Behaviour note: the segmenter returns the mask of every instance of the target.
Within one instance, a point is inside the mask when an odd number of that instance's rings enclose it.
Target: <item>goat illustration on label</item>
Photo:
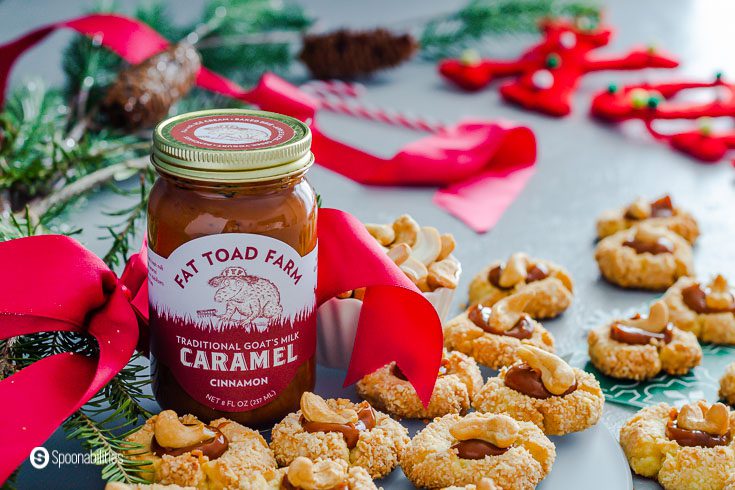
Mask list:
[[[214,301],[225,305],[225,312],[217,315],[216,310],[204,310],[199,316],[210,316],[212,311],[218,319],[217,330],[223,330],[229,328],[241,328],[248,332],[255,330],[263,333],[268,327],[272,320],[278,320],[283,312],[283,308],[280,303],[280,293],[278,288],[271,280],[248,274],[242,266],[226,267],[218,276],[211,278],[207,283],[216,289],[214,296]]]

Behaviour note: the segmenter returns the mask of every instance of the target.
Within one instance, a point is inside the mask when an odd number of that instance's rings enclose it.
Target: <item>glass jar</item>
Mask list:
[[[302,392],[312,390],[315,382],[317,234],[317,207],[315,193],[304,176],[313,162],[310,128],[298,120],[278,114],[244,110],[208,110],[180,115],[164,121],[155,128],[152,161],[159,175],[151,192],[148,213],[149,277],[151,369],[155,396],[162,408],[195,415],[204,420],[226,417],[250,426],[265,426],[297,409]]]

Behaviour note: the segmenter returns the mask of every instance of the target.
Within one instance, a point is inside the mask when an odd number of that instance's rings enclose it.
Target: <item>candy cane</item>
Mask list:
[[[319,100],[321,109],[353,117],[414,130],[425,131],[434,133],[446,129],[444,124],[424,118],[392,110],[369,106],[359,101],[361,94],[365,92],[365,87],[360,84],[335,80],[333,81],[310,81],[300,87]]]

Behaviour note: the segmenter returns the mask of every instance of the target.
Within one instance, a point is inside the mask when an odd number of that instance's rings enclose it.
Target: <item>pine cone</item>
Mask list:
[[[134,130],[153,126],[167,116],[172,105],[187,94],[194,85],[201,63],[200,56],[192,46],[186,43],[178,43],[138,64],[123,69],[118,75],[116,80],[109,89],[102,105],[103,109],[113,124]]]
[[[300,58],[307,66],[314,77],[322,79],[348,79],[371,74],[379,70],[396,66],[409,59],[417,49],[417,43],[410,34],[395,35],[383,28],[360,32],[341,30],[321,35],[305,35]]]

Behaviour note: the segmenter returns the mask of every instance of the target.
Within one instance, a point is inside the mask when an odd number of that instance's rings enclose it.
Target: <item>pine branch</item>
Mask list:
[[[593,25],[600,21],[600,9],[589,1],[579,0],[471,0],[466,6],[454,13],[434,19],[426,24],[420,37],[423,58],[433,60],[458,56],[462,51],[470,46],[479,44],[492,36],[508,34],[537,32],[538,21],[546,17],[584,17],[589,19]]]
[[[53,193],[29,203],[28,210],[32,218],[38,219],[54,208],[65,204],[73,199],[89,192],[110,181],[118,175],[129,170],[143,170],[149,166],[149,157],[141,157],[135,159],[102,168],[86,175]]]

